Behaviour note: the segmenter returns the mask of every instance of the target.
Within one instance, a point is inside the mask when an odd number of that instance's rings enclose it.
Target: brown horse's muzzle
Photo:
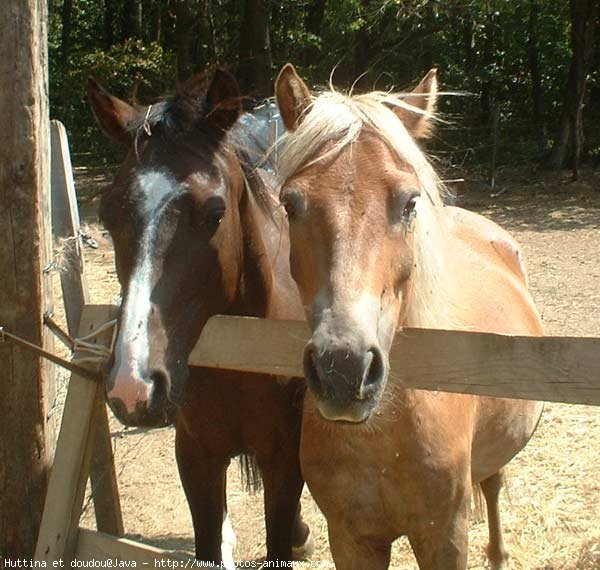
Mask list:
[[[148,427],[166,427],[173,422],[176,410],[176,406],[169,400],[168,395],[171,382],[166,371],[160,370],[152,370],[145,376],[131,369],[127,375],[113,367],[107,379],[106,388],[108,404],[115,415],[122,423],[129,426]]]

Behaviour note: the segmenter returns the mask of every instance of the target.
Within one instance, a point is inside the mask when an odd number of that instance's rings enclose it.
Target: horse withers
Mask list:
[[[436,70],[430,72],[413,92],[403,97],[381,92],[347,96],[333,90],[314,97],[289,63],[280,73],[276,86],[277,102],[287,129],[279,155],[280,199],[288,213],[291,241],[291,270],[300,292],[313,335],[304,351],[304,368],[309,387],[304,406],[301,457],[303,474],[328,523],[330,543],[337,569],[374,570],[388,568],[392,541],[406,534],[421,570],[463,570],[467,568],[468,520],[474,486],[480,485],[487,503],[490,537],[488,556],[493,569],[503,568],[507,557],[500,525],[498,498],[502,483],[502,469],[528,442],[541,415],[541,403],[406,389],[393,380],[395,371],[389,369],[388,356],[395,335],[405,327],[426,327],[541,336],[541,323],[528,290],[520,250],[509,234],[482,216],[444,204],[444,187],[414,140],[430,132],[437,90]]]
[[[269,172],[256,168],[270,144],[268,124],[252,115],[241,113],[240,94],[234,78],[224,71],[215,71],[213,79],[197,75],[174,94],[149,107],[134,107],[115,97],[91,80],[88,92],[90,104],[102,129],[111,139],[128,146],[127,156],[100,202],[100,218],[112,237],[122,298],[115,349],[106,384],[107,399],[115,415],[126,425],[157,427],[176,423],[176,453],[180,474],[192,513],[197,558],[233,566],[232,550],[235,537],[226,514],[226,469],[232,457],[246,453],[249,479],[258,465],[264,489],[268,560],[288,560],[309,555],[312,546],[309,530],[300,517],[299,499],[303,485],[298,456],[302,392],[300,381],[285,381],[272,377],[187,367],[187,359],[209,317],[217,313],[275,318],[299,318],[303,314],[294,283],[289,276],[286,220],[275,207]]]

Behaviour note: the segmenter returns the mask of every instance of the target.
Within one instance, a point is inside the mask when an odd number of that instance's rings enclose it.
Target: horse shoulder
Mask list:
[[[446,222],[453,245],[450,249],[454,264],[461,269],[455,273],[458,281],[458,296],[463,295],[468,303],[472,327],[482,331],[512,334],[542,334],[541,322],[527,286],[527,275],[520,246],[508,232],[492,221],[480,215],[461,208],[448,206],[444,209],[446,217]]]
[[[520,245],[510,233],[488,218],[474,212],[458,207],[447,206],[448,214],[456,233],[460,239],[468,243],[470,247],[483,256],[500,261],[527,287],[528,279],[523,255]]]

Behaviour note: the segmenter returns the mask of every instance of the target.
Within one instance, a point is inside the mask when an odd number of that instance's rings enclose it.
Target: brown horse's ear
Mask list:
[[[105,134],[110,138],[118,142],[126,144],[130,144],[132,139],[129,127],[138,114],[135,108],[124,101],[112,95],[102,87],[94,80],[94,79],[88,78],[88,99],[92,110],[99,125]]]
[[[293,131],[298,127],[301,122],[305,112],[312,102],[312,96],[309,89],[305,83],[300,77],[291,63],[287,63],[282,69],[277,78],[275,86],[275,90],[277,102],[282,119],[287,130]]]
[[[437,69],[433,67],[425,76],[419,84],[403,101],[421,111],[422,113],[410,111],[401,107],[396,107],[393,109],[406,128],[414,138],[424,138],[430,135],[433,121],[433,115],[435,111],[438,91]]]
[[[232,126],[237,120],[242,110],[241,96],[238,84],[235,78],[228,72],[217,68],[206,93],[206,113],[207,119],[225,131]]]

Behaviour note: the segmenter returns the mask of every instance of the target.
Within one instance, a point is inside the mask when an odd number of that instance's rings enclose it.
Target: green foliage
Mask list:
[[[501,136],[508,141],[506,159],[536,156],[541,135],[550,139],[558,123],[571,53],[568,3],[549,0],[338,0],[270,0],[270,36],[274,76],[282,65],[291,60],[312,85],[326,84],[334,68],[333,83],[345,88],[361,77],[356,88],[399,89],[411,84],[433,66],[439,67],[443,89],[468,94],[460,97],[448,97],[441,102],[441,110],[452,125],[441,129],[434,146],[455,160],[480,157],[476,149],[490,144],[490,124],[497,108],[500,118]],[[62,54],[63,21],[61,0],[53,0],[50,16],[51,105],[53,117],[63,120],[69,130],[76,152],[98,153],[100,136],[85,102],[85,81],[90,74],[119,96],[127,98],[136,82],[143,97],[149,98],[174,88],[176,73],[176,55],[181,47],[178,38],[177,13],[172,0],[143,0],[142,38],[124,40],[124,8],[142,0],[76,0],[73,8],[70,53]],[[239,55],[243,9],[250,0],[187,0],[193,39],[190,55],[193,69],[200,70],[213,59],[235,72]],[[537,5],[537,18],[533,35],[537,45],[540,80],[540,118],[533,117],[532,85],[529,18]],[[590,74],[590,98],[595,101],[600,95],[600,72],[597,60]],[[110,3],[115,8],[110,21],[104,8]]]

